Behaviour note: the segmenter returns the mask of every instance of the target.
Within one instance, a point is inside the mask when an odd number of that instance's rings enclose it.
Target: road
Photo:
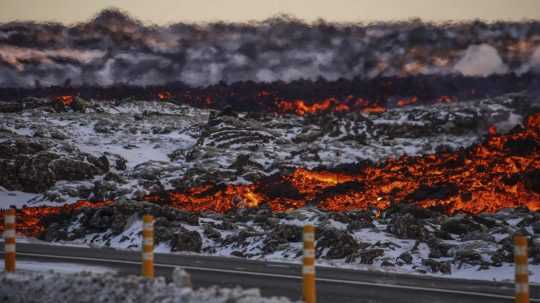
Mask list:
[[[454,303],[463,302],[513,302],[514,285],[507,283],[441,278],[437,277],[317,267],[317,288],[318,302],[412,302],[423,303],[450,302]],[[260,288],[263,296],[284,296],[294,299],[300,299],[301,287],[300,265],[296,264],[247,260],[239,258],[176,254],[155,254],[156,275],[169,277],[176,266],[182,267],[190,273],[194,287],[204,287],[214,285],[229,287],[240,286],[247,288]],[[103,266],[115,269],[122,274],[140,274],[140,252],[117,250],[105,248],[90,248],[18,243],[17,248],[17,259],[46,262],[56,262]],[[540,286],[531,286],[532,302],[539,302]],[[0,252],[3,252],[3,243],[0,243]]]

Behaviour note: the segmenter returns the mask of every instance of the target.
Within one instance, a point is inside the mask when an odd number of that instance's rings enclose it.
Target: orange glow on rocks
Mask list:
[[[66,107],[71,106],[74,100],[74,96],[68,95],[64,95],[66,96],[60,96],[56,98],[55,97],[55,101],[61,103]]]
[[[418,98],[416,97],[410,97],[412,98],[408,98],[400,99],[397,104],[400,106],[400,107],[409,105],[414,104],[418,101]]]
[[[158,92],[158,96],[159,100],[164,101],[171,99],[172,95],[171,93],[167,91],[162,91],[164,92]]]
[[[492,136],[497,134],[497,130],[496,126],[492,126],[490,127],[489,127],[488,131],[489,135],[491,135]]]
[[[318,101],[309,101],[300,99],[292,100],[287,100],[277,99],[277,110],[281,113],[293,113],[302,116],[310,114],[317,114],[327,112],[333,112],[337,113],[346,112],[362,112],[367,114],[382,113],[388,109],[378,102],[374,102],[361,98],[356,98],[351,95],[341,100],[334,97],[329,98]],[[412,96],[399,99],[396,104],[398,107],[402,107],[414,105],[420,103],[420,99],[416,96]],[[455,102],[457,98],[450,96],[441,96],[432,101],[435,103],[446,103]],[[272,95],[268,92],[262,91],[257,94],[257,97],[267,97]]]
[[[17,209],[16,216],[17,217],[16,226],[17,232],[21,233],[28,236],[37,236],[43,231],[45,227],[41,221],[41,218],[52,215],[63,213],[69,213],[84,207],[91,208],[98,208],[110,205],[112,201],[97,202],[93,203],[88,201],[79,201],[78,203],[56,207],[45,206],[41,207],[29,207]],[[3,218],[5,214],[5,210],[0,210],[0,217]],[[4,228],[3,224],[0,224],[0,232],[2,232]]]
[[[441,207],[449,213],[462,212],[471,213],[494,212],[502,208],[526,207],[533,211],[540,210],[540,194],[528,188],[524,176],[530,171],[540,169],[540,113],[528,118],[525,129],[506,135],[493,134],[483,143],[468,149],[454,152],[446,152],[418,157],[405,157],[389,160],[378,165],[372,165],[361,168],[357,173],[345,173],[325,171],[315,171],[299,168],[289,175],[272,178],[248,185],[208,185],[192,188],[185,191],[170,193],[168,203],[172,206],[191,211],[200,211],[211,210],[221,212],[237,207],[251,207],[266,203],[276,212],[311,204],[328,211],[344,211],[358,209],[374,208],[383,209],[397,203],[416,203],[423,207]]]
[[[185,211],[198,212],[208,211],[223,212],[236,208],[248,208],[267,204],[276,212],[312,205],[324,210],[337,212],[371,208],[381,211],[398,203],[412,203],[427,208],[439,208],[450,214],[461,212],[476,214],[483,212],[494,212],[504,208],[525,207],[532,211],[540,211],[540,192],[536,180],[531,180],[540,170],[540,112],[527,118],[524,128],[505,135],[490,131],[490,136],[482,143],[467,149],[414,157],[405,156],[398,159],[390,159],[383,163],[366,165],[342,172],[297,168],[291,174],[266,177],[253,184],[243,185],[224,184],[218,185],[210,184],[189,188],[183,191],[147,196],[147,201],[177,208]],[[18,230],[28,235],[38,235],[44,228],[41,218],[48,215],[70,212],[82,207],[102,207],[113,203],[109,201],[94,203],[82,201],[75,204],[58,207],[32,207],[18,210]]]

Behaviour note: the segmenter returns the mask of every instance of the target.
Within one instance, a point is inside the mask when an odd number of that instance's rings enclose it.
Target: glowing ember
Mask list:
[[[71,105],[73,103],[74,99],[74,97],[70,95],[65,95],[67,96],[60,96],[56,98],[55,99],[56,102],[63,103],[63,105],[67,107]]]
[[[447,96],[442,96],[438,98],[437,99],[436,103],[448,103],[455,102],[457,101],[455,97]]]
[[[489,135],[493,135],[492,136],[497,134],[497,130],[496,126],[492,126],[490,127],[489,127],[488,131]]]
[[[362,109],[362,112],[367,113],[382,113],[386,111],[386,108],[383,107],[379,105],[375,105],[367,107]]]
[[[400,99],[397,104],[400,106],[400,107],[409,105],[414,104],[418,101],[418,98],[416,97],[411,97],[413,98],[408,98]]]
[[[158,95],[159,100],[164,101],[171,99],[172,95],[170,92],[166,91],[162,92],[159,92]]]

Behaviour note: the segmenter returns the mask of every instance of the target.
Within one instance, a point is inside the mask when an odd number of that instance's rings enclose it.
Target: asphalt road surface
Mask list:
[[[318,302],[408,302],[423,303],[450,302],[454,303],[463,302],[513,302],[514,286],[510,283],[441,278],[437,277],[317,267],[317,279],[316,283]],[[205,287],[213,285],[228,287],[260,288],[263,296],[284,296],[294,299],[301,299],[301,267],[297,264],[255,261],[239,258],[176,254],[155,254],[156,275],[169,277],[176,266],[182,267],[190,273],[194,287]],[[103,266],[114,269],[122,274],[140,274],[140,252],[109,249],[17,243],[17,260],[70,263]],[[540,302],[540,286],[531,286],[531,302]],[[3,255],[3,243],[0,243],[0,251]]]

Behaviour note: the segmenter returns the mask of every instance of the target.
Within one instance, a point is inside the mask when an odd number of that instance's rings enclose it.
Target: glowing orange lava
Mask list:
[[[64,213],[68,213],[83,207],[92,208],[98,208],[103,207],[112,203],[111,201],[96,202],[94,203],[86,201],[80,201],[74,204],[65,205],[58,207],[50,207],[46,206],[40,207],[29,207],[18,209],[16,215],[17,219],[16,226],[17,232],[22,233],[28,236],[38,236],[45,228],[41,222],[41,218],[55,214]],[[3,218],[5,214],[5,210],[0,210],[0,217]],[[3,224],[0,224],[0,232],[2,232],[4,228]]]
[[[333,97],[317,101],[308,101],[299,99],[295,100],[286,100],[276,99],[278,112],[283,113],[293,113],[302,116],[309,114],[316,114],[326,112],[361,112],[369,114],[386,112],[387,108],[378,102],[372,102],[362,98],[355,98],[352,96],[348,96],[342,100]],[[416,104],[420,102],[419,98],[415,96],[402,98],[397,101],[397,106],[400,107],[408,106]],[[455,97],[447,96],[440,96],[434,100],[434,103],[448,103],[457,101]],[[258,93],[257,97],[261,97],[270,96],[271,94],[265,91],[263,91]]]
[[[416,97],[410,97],[412,98],[408,98],[400,99],[397,104],[400,106],[400,107],[409,105],[414,104],[418,101],[418,98]]]
[[[162,91],[164,92],[158,92],[158,96],[159,100],[164,101],[168,100],[172,98],[172,94],[171,93],[167,91]]]
[[[310,205],[330,211],[360,210],[370,208],[382,210],[399,203],[413,203],[425,208],[436,207],[449,213],[462,212],[476,214],[483,212],[494,212],[503,208],[525,207],[532,211],[540,211],[540,194],[537,189],[530,189],[525,176],[533,171],[540,170],[540,112],[527,118],[524,128],[505,135],[492,131],[483,143],[467,149],[415,157],[404,157],[373,165],[366,165],[352,173],[325,171],[316,171],[298,168],[289,175],[267,177],[256,183],[247,185],[218,185],[210,184],[190,188],[181,192],[170,192],[163,195],[146,196],[147,201],[171,206],[183,210],[195,212],[211,211],[224,212],[236,208],[256,207],[265,203],[278,212]],[[45,207],[25,208],[18,210],[18,230],[29,235],[38,235],[43,229],[41,218],[47,215],[73,211],[81,207],[101,207],[109,205],[110,201],[95,203],[83,201],[76,204],[59,207]]]
[[[67,107],[71,105],[72,104],[74,100],[74,96],[68,95],[64,95],[66,96],[60,96],[55,98],[55,101],[60,103],[64,103],[62,104]]]
[[[221,212],[237,207],[245,206],[250,207],[266,203],[276,212],[311,204],[330,211],[342,211],[372,207],[380,209],[386,208],[396,203],[416,203],[423,207],[441,207],[449,213],[460,212],[475,213],[496,211],[502,208],[526,207],[533,211],[540,210],[540,194],[526,189],[522,176],[528,171],[540,168],[540,113],[528,118],[525,129],[508,135],[498,135],[493,132],[485,142],[469,149],[455,152],[447,152],[417,157],[405,157],[389,160],[384,163],[365,167],[353,174],[323,171],[314,171],[298,168],[290,175],[280,177],[280,187],[267,188],[268,179],[255,184],[245,185],[204,186],[192,188],[184,192],[174,192],[170,194],[168,203],[172,206],[191,211],[200,211],[211,210]],[[295,195],[280,195],[279,191],[284,187],[289,188],[287,192],[294,191]],[[519,146],[528,144],[532,147],[527,150]]]

